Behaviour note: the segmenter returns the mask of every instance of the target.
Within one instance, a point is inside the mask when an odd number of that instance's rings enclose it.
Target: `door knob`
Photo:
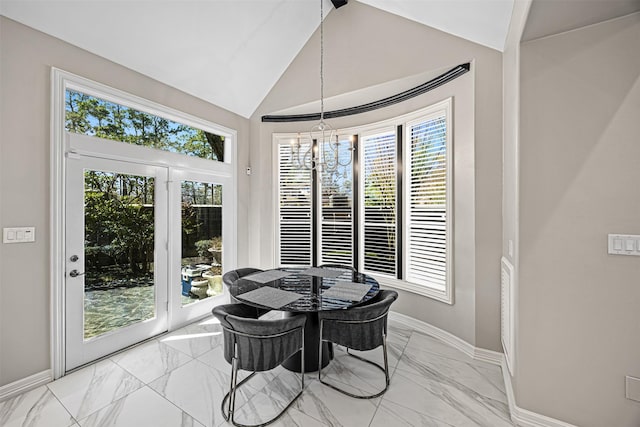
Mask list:
[[[70,257],[70,261],[73,262],[77,262],[79,258],[77,255],[73,255]]]
[[[84,273],[80,273],[76,270],[75,269],[71,271],[70,270],[69,274],[71,277],[75,277],[86,274]]]

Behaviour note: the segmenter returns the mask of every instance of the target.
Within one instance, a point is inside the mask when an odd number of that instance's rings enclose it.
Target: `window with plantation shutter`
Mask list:
[[[449,193],[449,148],[447,126],[448,119],[447,108],[409,123],[406,127],[406,146],[405,161],[406,165],[405,198],[405,224],[406,228],[405,257],[406,281],[428,287],[439,292],[446,292],[448,275],[450,245],[449,240],[450,228],[448,223],[450,198]]]
[[[396,151],[396,133],[394,129],[386,132],[363,136],[361,146],[363,151],[362,164],[363,197],[362,208],[362,265],[365,272],[385,274],[396,276],[396,173],[397,156]]]
[[[320,255],[319,264],[334,264],[353,265],[353,166],[350,161],[352,155],[349,149],[348,137],[341,137],[338,156],[339,163],[348,165],[344,166],[338,165],[336,170],[332,172],[323,171],[320,175],[320,189],[319,193],[321,198],[320,227]],[[329,144],[325,144],[325,150],[330,150]]]
[[[452,171],[453,145],[451,132],[452,102],[450,98],[421,110],[379,123],[339,131],[339,163],[349,165],[333,168],[332,145],[314,146],[325,163],[313,173],[291,157],[291,142],[296,143],[301,134],[281,134],[273,136],[277,146],[278,199],[277,265],[324,264],[339,264],[355,266],[359,271],[374,276],[382,285],[401,289],[453,304],[453,224]],[[311,142],[308,138],[301,142],[301,157],[310,148]],[[346,144],[347,135],[351,135],[353,145]]]
[[[312,216],[311,171],[303,168],[299,169],[295,167],[292,161],[292,151],[289,143],[279,143],[277,147],[278,169],[278,220],[277,235],[278,239],[277,250],[277,265],[311,265],[312,253],[312,238],[311,234]],[[310,142],[302,142],[302,148],[303,152],[307,150]]]

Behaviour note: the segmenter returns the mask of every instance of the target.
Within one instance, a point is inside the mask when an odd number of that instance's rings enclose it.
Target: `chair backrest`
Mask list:
[[[234,270],[231,270],[224,274],[222,278],[223,283],[228,287],[229,287],[238,279],[253,273],[264,271],[256,268],[247,267]],[[251,308],[254,310],[256,318],[264,314],[269,312],[270,310],[255,307],[257,308]],[[241,301],[236,298],[232,295],[230,295],[230,299],[232,303],[241,303]]]
[[[230,364],[234,355],[234,348],[237,344],[237,361],[239,369],[251,371],[264,371],[272,369],[278,366],[302,347],[303,343],[302,331],[307,320],[304,315],[272,320],[255,319],[255,309],[243,304],[227,304],[215,307],[212,312],[215,317],[219,319],[223,327],[224,343],[224,357]]]
[[[225,285],[230,286],[238,279],[247,275],[254,273],[264,271],[256,268],[246,267],[248,268],[242,268],[234,270],[231,270],[224,274],[222,279]]]
[[[362,305],[343,310],[319,312],[319,319],[322,323],[322,339],[356,350],[372,350],[383,344],[383,333],[387,334],[387,319],[390,306],[398,298],[398,293],[391,290],[380,290],[376,297]]]

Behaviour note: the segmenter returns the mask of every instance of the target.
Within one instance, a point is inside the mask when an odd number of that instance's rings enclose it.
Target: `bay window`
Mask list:
[[[318,149],[316,140],[300,140],[299,134],[274,134],[277,182],[276,265],[320,265],[326,263],[347,264],[377,278],[381,284],[407,290],[452,303],[452,167],[451,98],[437,104],[399,118],[358,128],[340,130],[340,162],[348,165],[339,167],[334,171],[308,169],[295,163],[293,146],[300,141],[301,152]]]

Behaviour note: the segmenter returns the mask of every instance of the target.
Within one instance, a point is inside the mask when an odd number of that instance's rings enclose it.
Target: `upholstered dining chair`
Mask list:
[[[273,320],[255,319],[255,311],[245,304],[227,304],[215,307],[212,311],[213,315],[220,320],[223,330],[224,357],[231,365],[231,375],[230,390],[224,397],[221,404],[221,408],[224,419],[239,427],[254,427],[267,425],[277,420],[302,393],[304,389],[304,328],[306,321],[306,316],[297,316]],[[263,372],[276,368],[297,351],[302,351],[302,362],[300,378],[300,390],[294,398],[274,417],[260,424],[252,425],[241,424],[235,420],[235,406],[237,389],[249,380],[258,372]],[[253,372],[248,376],[238,383],[238,370],[243,370]]]
[[[223,283],[229,288],[234,282],[240,278],[247,276],[251,274],[261,272],[265,270],[255,268],[247,267],[228,271],[224,274],[222,278]],[[255,307],[251,308],[257,312],[256,317],[259,317],[271,311],[267,309],[262,309]],[[230,295],[231,302],[236,303],[243,303],[236,298],[232,295]]]
[[[379,392],[371,395],[356,395],[323,380],[321,366],[318,367],[318,380],[323,384],[351,397],[363,399],[369,399],[381,396],[387,391],[390,383],[389,375],[387,345],[386,341],[387,333],[387,322],[388,312],[392,303],[397,299],[399,293],[389,290],[381,290],[373,299],[362,305],[345,310],[323,311],[319,312],[320,343],[319,348],[319,360],[322,360],[322,347],[323,340],[347,347],[347,355],[372,365],[384,372],[385,378],[385,388]],[[384,366],[349,352],[349,349],[363,351],[375,349],[382,346]]]

